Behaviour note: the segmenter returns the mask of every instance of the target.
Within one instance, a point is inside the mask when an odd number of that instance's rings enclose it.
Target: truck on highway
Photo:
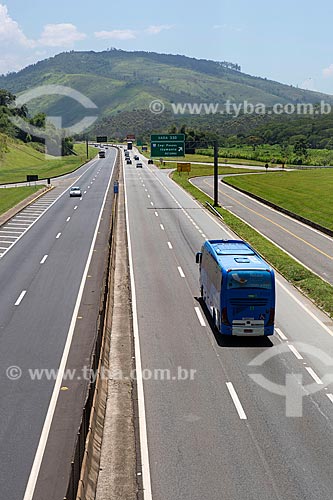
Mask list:
[[[105,151],[104,150],[100,150],[99,153],[99,158],[105,158]]]
[[[132,141],[127,141],[127,148],[128,150],[132,150],[133,149],[133,145]]]
[[[212,317],[214,325],[221,334],[230,335],[249,336],[270,335],[274,334],[275,302],[275,276],[274,271],[266,261],[247,243],[241,240],[207,240],[203,245],[201,251],[196,254],[196,261],[200,266],[200,285],[201,297]]]

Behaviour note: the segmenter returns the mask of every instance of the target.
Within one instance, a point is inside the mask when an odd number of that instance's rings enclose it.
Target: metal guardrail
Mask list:
[[[206,205],[210,211],[211,211],[218,217],[222,220],[224,220],[222,215],[215,209],[215,207],[208,202],[206,200]]]
[[[75,447],[71,463],[71,471],[66,495],[63,500],[76,500],[82,465],[85,452],[86,440],[89,430],[90,419],[96,386],[96,376],[89,384],[85,404],[82,410],[82,415],[80,427],[77,435]],[[117,205],[118,191],[114,190],[114,194],[110,230],[110,234],[108,242],[108,254],[107,265],[103,277],[103,291],[101,297],[101,302],[98,317],[96,323],[96,338],[91,363],[92,373],[97,373],[103,340],[104,327],[106,316],[109,291],[109,276],[111,268],[111,255],[114,249],[114,238],[113,238],[117,213]],[[120,156],[118,156],[118,165],[119,167],[119,160]]]

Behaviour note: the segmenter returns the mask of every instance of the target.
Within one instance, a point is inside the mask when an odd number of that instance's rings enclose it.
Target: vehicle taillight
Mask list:
[[[229,325],[230,325],[227,315],[227,309],[225,306],[222,310],[221,320],[222,324]]]
[[[275,312],[275,308],[270,308],[270,311],[269,318],[267,326],[271,326],[274,325]]]

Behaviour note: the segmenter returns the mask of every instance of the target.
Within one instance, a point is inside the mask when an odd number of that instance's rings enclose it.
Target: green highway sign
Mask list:
[[[151,157],[181,157],[185,155],[185,145],[183,141],[173,142],[157,142],[151,141]]]
[[[154,134],[152,135],[151,136],[151,142],[175,142],[173,141],[180,142],[184,142],[185,140],[185,134]]]

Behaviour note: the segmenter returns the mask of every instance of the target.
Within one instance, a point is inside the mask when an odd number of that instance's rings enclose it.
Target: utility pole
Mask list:
[[[218,207],[219,206],[218,199],[218,148],[218,143],[216,139],[214,142],[214,207]]]
[[[86,157],[88,160],[89,156],[89,150],[88,139],[86,136]]]

